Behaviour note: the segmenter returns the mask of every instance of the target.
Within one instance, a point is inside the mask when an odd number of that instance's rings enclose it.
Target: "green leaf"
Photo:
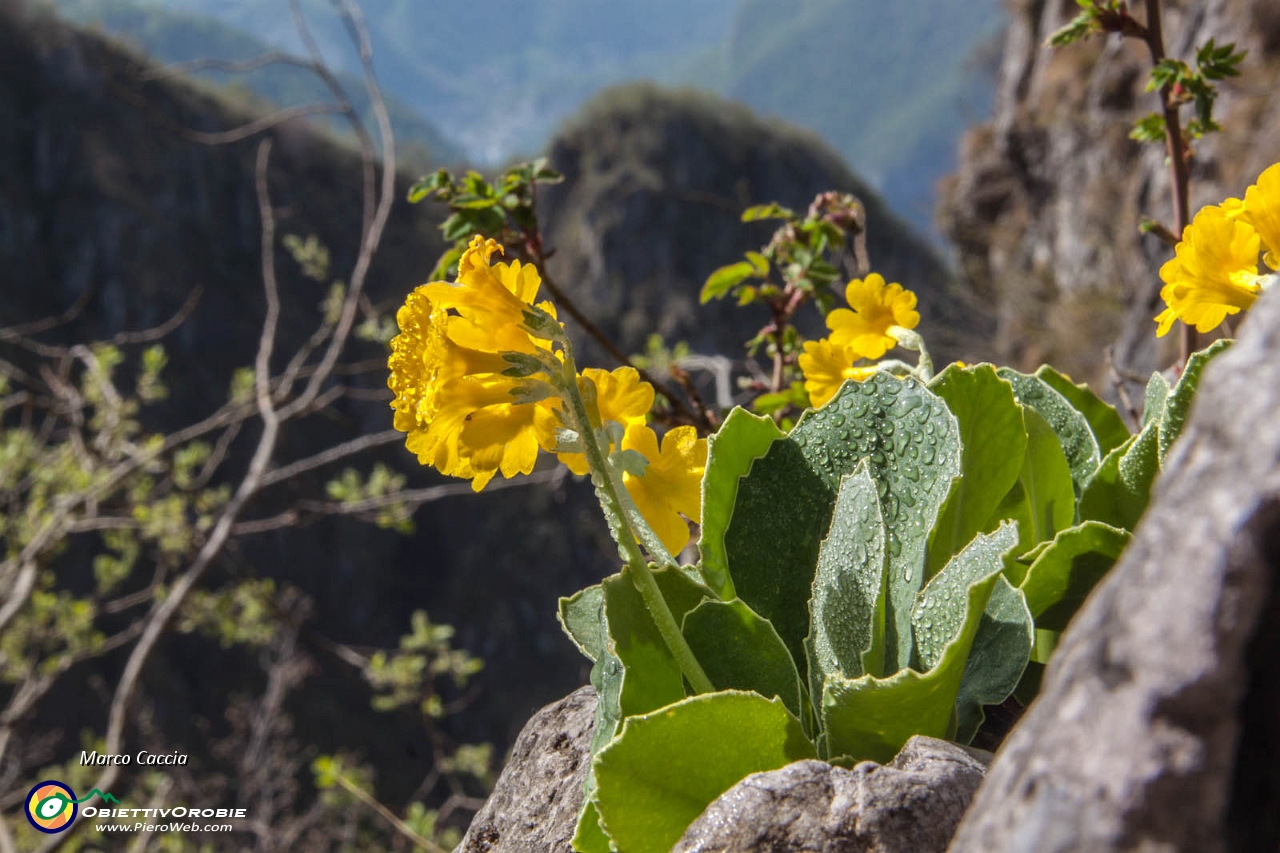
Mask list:
[[[465,250],[465,246],[455,246],[442,254],[432,272],[430,277],[432,281],[444,281],[450,272],[455,269],[458,262]]]
[[[843,482],[838,495],[829,532],[820,549],[812,587],[810,633],[806,641],[809,664],[809,677],[818,695],[827,675],[837,674],[851,678],[864,674],[883,675],[884,627],[886,604],[886,533],[877,496],[877,485],[863,461]]]
[[[685,616],[682,631],[696,657],[714,686],[719,690],[733,689],[754,691],[765,698],[778,697],[794,715],[801,716],[801,687],[800,676],[787,648],[770,622],[757,614],[738,598],[731,601],[705,600]]]
[[[1164,418],[1165,406],[1171,389],[1167,380],[1160,372],[1154,372],[1150,378],[1145,390],[1143,416],[1143,428],[1154,420],[1157,424]]]
[[[1099,30],[1095,14],[1088,10],[1080,13],[1067,24],[1050,34],[1046,40],[1046,45],[1057,48],[1063,47],[1086,38]]]
[[[795,215],[793,211],[776,203],[757,205],[747,208],[741,216],[741,222],[749,222],[764,219],[793,219]]]
[[[826,536],[840,482],[865,458],[880,490],[881,510],[888,526],[890,608],[886,620],[886,672],[895,670],[910,657],[909,605],[922,584],[925,541],[960,465],[959,428],[943,402],[914,379],[901,380],[882,372],[862,383],[846,382],[833,400],[819,410],[807,412],[786,439],[775,441],[740,482],[736,504],[725,538],[728,565],[739,597],[774,625],[801,667],[805,659],[803,640],[809,633],[809,599],[820,545]]]
[[[1079,503],[1080,520],[1096,520],[1118,528],[1132,530],[1147,507],[1152,483],[1159,470],[1158,448],[1161,417],[1156,417],[1149,421],[1140,433],[1110,453],[1086,487]]]
[[[579,818],[575,835],[572,841],[572,848],[579,853],[611,853],[611,849],[609,839],[600,825],[598,812],[594,799],[586,799],[579,814]]]
[[[679,700],[686,696],[680,667],[666,645],[641,595],[634,584],[630,567],[603,581],[604,612],[607,619],[611,649],[624,666],[626,673],[621,695],[621,709],[624,716],[645,713]],[[653,570],[654,576],[678,624],[710,591],[675,567]]]
[[[593,734],[590,751],[593,756],[613,739],[623,719],[622,704],[622,693],[625,676],[625,670],[622,663],[613,652],[607,640],[607,629],[602,610],[601,635],[605,643],[603,652],[595,661],[590,673],[590,683],[597,691],[597,702]],[[589,795],[594,791],[595,784],[594,775],[589,771],[583,790]]]
[[[1020,585],[1038,629],[1062,631],[1093,587],[1111,568],[1130,539],[1129,532],[1095,521],[1087,521],[1079,525],[1060,532],[1031,565]]]
[[[750,277],[758,275],[756,267],[750,262],[743,261],[724,266],[712,272],[706,281],[701,291],[700,298],[700,304],[705,304],[711,300],[721,298],[725,295],[734,287]]]
[[[448,171],[442,168],[436,172],[422,177],[409,189],[408,198],[409,203],[417,203],[429,195],[439,190],[451,188],[453,183],[452,177]]]
[[[1189,414],[1190,407],[1204,370],[1210,361],[1231,346],[1231,341],[1227,339],[1219,339],[1205,349],[1191,355],[1185,366],[1181,377],[1164,402],[1164,415],[1160,426],[1159,445],[1159,459],[1162,465],[1171,446],[1180,435]]]
[[[749,470],[753,462],[767,453],[774,442],[786,437],[770,418],[756,416],[739,407],[732,410],[718,430],[708,438],[708,456],[702,486],[702,526],[699,544],[702,558],[701,569],[706,584],[724,600],[736,597],[726,555],[725,536],[732,517],[741,479]]]
[[[1166,123],[1163,115],[1159,113],[1151,113],[1136,122],[1129,134],[1129,138],[1144,142],[1154,142],[1164,140],[1166,133]]]
[[[752,264],[757,274],[761,276],[767,276],[770,270],[770,264],[767,258],[758,252],[748,250],[745,254],[748,262]]]
[[[1021,409],[1008,382],[999,377],[992,366],[986,364],[961,369],[953,365],[948,367],[930,383],[930,389],[941,397],[958,421],[962,448],[961,475],[955,482],[930,537],[926,561],[926,579],[931,577],[978,533],[991,528],[986,526],[993,512],[1018,479],[1026,452],[1027,440]]]
[[[982,617],[967,660],[956,700],[957,724],[955,740],[961,743],[970,743],[985,719],[984,706],[1000,704],[1015,691],[1030,661],[1035,635],[1034,621],[1023,594],[1009,583],[1005,576],[1001,576],[997,581]]]
[[[1026,495],[1030,533],[1029,537],[1022,533],[1023,541],[1030,545],[1050,539],[1060,530],[1070,526],[1074,522],[1076,500],[1071,472],[1057,435],[1052,428],[1034,409],[1027,407],[1023,412],[1028,444],[1020,480]]]
[[[767,700],[753,693],[730,691],[695,696],[648,715],[628,718],[618,739],[597,756],[594,763],[598,781],[597,804],[603,825],[617,849],[629,853],[668,853],[692,821],[715,799],[750,773],[777,769],[795,761],[817,757],[798,720],[777,700]]]
[[[964,595],[964,614],[957,633],[934,666],[925,674],[906,667],[884,680],[868,675],[853,680],[834,676],[828,678],[822,694],[821,711],[827,756],[849,756],[853,761],[870,760],[885,763],[892,759],[911,736],[918,734],[942,738],[948,737],[955,717],[955,706],[971,648],[993,590],[1001,576],[1002,565],[995,565],[990,573],[969,584]]]
[[[965,621],[968,602],[966,593],[970,585],[995,572],[1003,572],[1003,556],[1018,544],[1017,524],[1006,522],[989,534],[979,534],[944,567],[918,594],[911,615],[911,623],[916,642],[919,665],[922,671],[928,671],[938,664],[947,649],[960,632]]]
[[[605,653],[606,636],[601,629],[603,619],[604,595],[601,585],[597,584],[581,590],[570,597],[559,599],[558,618],[562,628],[583,654],[593,663]]]
[[[1100,464],[1101,456],[1098,443],[1086,417],[1069,403],[1065,397],[1040,378],[1020,373],[1007,368],[1000,368],[997,373],[1012,384],[1015,396],[1020,403],[1035,410],[1050,425],[1060,441],[1063,451],[1071,470],[1077,494]]]
[[[1085,384],[1077,384],[1048,365],[1042,365],[1035,375],[1064,397],[1071,405],[1085,417],[1099,446],[1100,453],[1104,456],[1116,447],[1128,440],[1131,434],[1123,419],[1114,407],[1104,401]]]

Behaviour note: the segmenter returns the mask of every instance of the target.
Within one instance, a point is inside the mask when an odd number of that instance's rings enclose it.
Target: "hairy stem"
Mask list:
[[[664,641],[684,676],[696,693],[714,692],[714,688],[685,639],[649,567],[648,563],[630,526],[635,522],[626,509],[620,494],[621,489],[600,446],[576,383],[576,369],[572,354],[566,346],[565,364],[566,396],[572,418],[579,434],[597,492],[607,515],[615,519],[614,530],[620,549],[631,571],[634,584],[641,595]]]

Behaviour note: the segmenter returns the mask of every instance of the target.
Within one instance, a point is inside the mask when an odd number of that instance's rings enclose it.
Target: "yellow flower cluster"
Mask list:
[[[827,326],[832,332],[827,338],[806,342],[798,362],[805,379],[804,386],[814,407],[822,406],[831,399],[845,380],[864,381],[876,372],[876,365],[857,366],[856,362],[861,359],[877,360],[898,343],[891,330],[895,328],[913,330],[919,323],[916,294],[896,283],[888,284],[880,274],[872,273],[864,279],[854,279],[846,286],[845,297],[850,307],[833,310],[827,315]]]
[[[502,249],[496,241],[477,236],[459,260],[457,282],[432,282],[414,289],[396,315],[400,332],[391,342],[389,386],[394,393],[394,428],[407,433],[406,446],[424,463],[452,476],[470,479],[478,492],[499,472],[508,478],[532,472],[540,450],[557,451],[557,430],[567,424],[558,365],[562,367],[563,353],[555,349],[544,330],[528,327],[530,315],[556,316],[550,302],[535,303],[542,280],[535,266],[490,262]],[[656,433],[645,423],[656,393],[632,367],[610,371],[588,368],[575,378],[594,429],[607,436],[610,422],[621,428],[621,445],[603,447],[603,452],[635,450],[648,461],[643,474],[624,473],[622,479],[638,508],[670,551],[677,552],[689,541],[689,528],[679,515],[700,520],[701,481],[708,447],[691,426],[669,430],[659,447]],[[583,453],[559,452],[559,459],[578,475],[589,472]]]
[[[517,261],[490,265],[491,255],[501,249],[495,241],[476,238],[460,260],[457,283],[433,282],[414,289],[396,315],[401,333],[391,341],[389,386],[394,393],[394,428],[408,433],[406,444],[423,465],[430,465],[448,475],[470,479],[478,492],[500,471],[505,478],[532,471],[540,448],[554,448],[556,418],[551,397],[531,404],[518,403],[514,394],[529,382],[503,374],[513,366],[502,354],[510,352],[537,357],[551,356],[548,342],[534,337],[524,327],[524,315],[534,303],[541,281],[536,269]],[[549,302],[538,306],[551,313]]]
[[[1280,270],[1280,162],[1268,168],[1246,192],[1244,199],[1227,199],[1221,205],[1205,207],[1197,213],[1175,248],[1175,257],[1161,267],[1160,276],[1164,284],[1160,294],[1167,307],[1156,317],[1158,337],[1167,334],[1176,319],[1193,326],[1202,334],[1215,329],[1225,318],[1250,308],[1262,291],[1269,276],[1259,273],[1259,252],[1265,252],[1264,263],[1273,271]]]

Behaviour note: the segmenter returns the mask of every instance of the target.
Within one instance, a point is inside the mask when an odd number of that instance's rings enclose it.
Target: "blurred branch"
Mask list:
[[[378,433],[362,436],[329,448],[322,452],[270,471],[263,477],[262,486],[265,488],[288,479],[370,449],[403,441],[403,433],[393,429]]]
[[[416,507],[449,497],[476,495],[469,483],[463,482],[399,491],[351,502],[300,501],[293,507],[274,516],[241,522],[235,528],[236,535],[247,535],[261,533],[297,525],[310,517],[341,515],[358,515],[397,506]],[[566,468],[559,466],[552,470],[535,473],[515,479],[495,480],[486,487],[486,493],[535,484],[547,484],[554,488],[560,485],[568,475]]]

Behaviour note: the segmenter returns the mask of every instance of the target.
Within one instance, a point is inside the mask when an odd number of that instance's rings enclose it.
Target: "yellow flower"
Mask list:
[[[457,283],[434,282],[424,286],[426,295],[435,305],[458,312],[459,321],[451,325],[450,336],[458,345],[489,352],[516,352],[533,353],[538,345],[523,328],[525,312],[534,304],[541,282],[537,269],[531,265],[522,265],[519,260],[491,265],[489,257],[503,249],[493,238],[486,240],[477,235],[459,260]],[[537,306],[554,314],[549,303],[542,303]]]
[[[578,384],[594,427],[599,427],[610,421],[618,423],[625,428],[646,423],[647,415],[654,403],[655,391],[649,383],[641,381],[638,371],[632,367],[620,367],[611,372],[595,368],[584,369],[578,377]],[[562,453],[557,457],[576,475],[585,475],[589,469],[585,456],[580,453]]]
[[[897,283],[887,284],[881,274],[873,273],[865,279],[854,279],[848,283],[845,294],[851,309],[836,309],[827,315],[827,326],[832,332],[830,338],[833,344],[851,347],[859,356],[870,359],[878,359],[897,344],[895,338],[888,333],[893,325],[912,330],[918,324],[920,317],[916,310],[917,296]]]
[[[1160,294],[1168,307],[1156,317],[1158,337],[1167,334],[1176,319],[1195,327],[1202,334],[1219,326],[1227,315],[1235,314],[1252,306],[1261,291],[1257,262],[1261,239],[1254,227],[1220,207],[1210,206],[1202,209],[1187,228],[1180,243],[1175,248],[1175,258],[1162,265],[1160,276],[1165,283]]]
[[[502,264],[491,267],[488,261],[498,244],[477,238],[459,262],[459,284],[433,282],[416,288],[396,315],[400,333],[391,342],[389,387],[393,390],[394,427],[407,433],[406,445],[424,465],[431,465],[447,475],[472,479],[472,489],[480,490],[499,472],[508,477],[532,471],[540,448],[553,449],[557,398],[519,403],[513,395],[538,379],[518,379],[502,375],[510,366],[501,353],[545,354],[550,344],[530,337],[521,327],[524,310],[536,295],[539,279],[534,267]]]
[[[854,362],[860,357],[852,347],[834,345],[830,339],[804,342],[804,353],[799,356],[798,362],[805,379],[804,387],[810,398],[810,405],[816,408],[826,404],[836,393],[845,380],[864,381],[876,372],[876,366],[855,366]]]
[[[1266,250],[1265,263],[1273,270],[1280,271],[1280,163],[1276,163],[1264,170],[1255,184],[1247,189],[1243,205],[1244,212],[1242,218],[1256,229]]]
[[[536,463],[539,449],[553,449],[556,420],[553,400],[530,403],[514,403],[511,393],[520,381],[495,374],[480,377],[466,376],[450,380],[441,390],[442,405],[425,431],[411,435],[407,443],[410,450],[418,454],[420,461],[450,475],[471,478],[473,490],[479,491],[500,471],[506,478],[531,473]]]
[[[701,484],[707,457],[707,441],[697,437],[697,431],[691,426],[674,427],[664,435],[660,451],[656,434],[647,426],[640,424],[627,428],[623,442],[623,450],[636,450],[650,462],[641,477],[624,471],[623,482],[640,512],[667,549],[673,554],[678,554],[690,540],[689,529],[681,514],[696,522],[701,520]]]

